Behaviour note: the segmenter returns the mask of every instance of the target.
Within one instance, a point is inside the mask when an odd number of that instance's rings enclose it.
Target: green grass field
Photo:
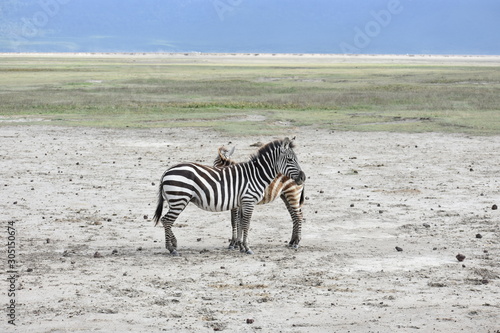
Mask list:
[[[454,63],[411,62],[391,64],[351,60],[346,62],[299,58],[243,57],[213,57],[206,59],[202,56],[169,57],[137,55],[123,56],[76,55],[70,56],[1,55],[0,60],[0,125],[11,125],[24,118],[23,124],[44,124],[73,126],[126,127],[209,127],[236,134],[248,134],[284,132],[296,126],[315,126],[332,130],[465,133],[477,135],[500,135],[500,66],[495,63],[468,62]]]

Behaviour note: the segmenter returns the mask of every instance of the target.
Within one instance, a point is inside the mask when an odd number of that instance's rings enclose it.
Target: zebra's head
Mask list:
[[[276,162],[276,166],[277,172],[285,175],[291,178],[300,186],[306,180],[305,173],[301,169],[298,162],[297,158],[293,150],[294,146],[294,137],[291,141],[289,138],[285,138],[281,143],[279,150],[279,154]]]
[[[230,166],[231,165],[236,164],[236,162],[230,159],[230,156],[234,153],[235,147],[235,146],[229,151],[223,146],[218,148],[218,155],[214,161],[213,166],[217,168],[221,168]]]

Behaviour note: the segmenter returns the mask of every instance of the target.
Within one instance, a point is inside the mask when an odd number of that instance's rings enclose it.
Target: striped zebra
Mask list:
[[[304,202],[304,184],[299,185],[292,179],[282,174],[278,174],[268,187],[265,190],[264,195],[261,201],[256,204],[260,205],[274,201],[279,195],[285,204],[289,212],[293,222],[292,236],[288,246],[298,249],[301,238],[301,227],[304,220],[301,208]],[[219,168],[224,168],[237,163],[229,158],[234,152],[235,146],[229,151],[223,147],[218,148],[218,154],[214,162],[214,167]],[[231,211],[232,238],[228,249],[235,249],[237,238],[238,209],[232,210]]]
[[[176,165],[165,171],[160,180],[158,203],[154,217],[156,224],[161,221],[165,231],[165,241],[166,247],[172,255],[177,255],[177,241],[172,231],[172,225],[190,201],[200,208],[209,211],[222,211],[235,209],[240,207],[242,212],[237,238],[241,250],[249,254],[253,253],[248,244],[248,237],[249,225],[255,204],[262,200],[265,190],[273,180],[280,173],[294,179],[297,184],[302,184],[305,180],[305,175],[299,165],[293,149],[294,145],[290,139],[286,138],[282,140],[276,140],[265,145],[247,162],[237,164],[224,168],[216,168],[195,163],[187,163]],[[164,201],[168,201],[169,211],[162,217]]]

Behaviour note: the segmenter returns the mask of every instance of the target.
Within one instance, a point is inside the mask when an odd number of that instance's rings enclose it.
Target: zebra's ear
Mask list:
[[[226,154],[226,158],[227,156],[228,158],[234,153],[235,149],[236,146],[235,146]]]
[[[291,141],[288,137],[284,137],[286,138],[283,141],[283,149],[288,150],[286,149],[290,149],[289,148]]]

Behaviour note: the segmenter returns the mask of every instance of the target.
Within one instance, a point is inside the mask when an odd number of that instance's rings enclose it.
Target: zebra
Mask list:
[[[288,245],[296,249],[299,247],[299,243],[301,239],[301,227],[304,220],[301,208],[304,202],[304,185],[299,185],[292,179],[282,174],[278,174],[268,187],[265,190],[264,195],[261,201],[256,204],[260,205],[270,203],[280,196],[287,208],[293,221],[292,237]],[[217,156],[214,162],[213,166],[217,168],[223,168],[237,163],[229,158],[234,153],[235,147],[229,151],[224,147],[219,147]],[[232,238],[230,242],[229,249],[234,249],[237,241],[237,226],[239,213],[237,209],[233,209],[231,213]]]
[[[158,202],[154,217],[155,225],[161,220],[165,233],[165,245],[171,255],[179,255],[177,251],[177,240],[172,231],[172,225],[188,204],[192,202],[201,209],[209,211],[221,211],[230,210],[241,207],[242,215],[237,237],[240,249],[248,254],[254,253],[248,246],[248,233],[251,218],[255,204],[263,199],[265,189],[279,173],[283,174],[291,178],[299,185],[305,181],[305,175],[300,167],[293,149],[295,143],[286,137],[284,140],[275,140],[260,148],[254,156],[247,162],[237,164],[224,168],[216,168],[195,163],[186,163],[175,165],[164,172],[160,180],[158,195]],[[164,201],[168,201],[169,211],[162,217]]]

